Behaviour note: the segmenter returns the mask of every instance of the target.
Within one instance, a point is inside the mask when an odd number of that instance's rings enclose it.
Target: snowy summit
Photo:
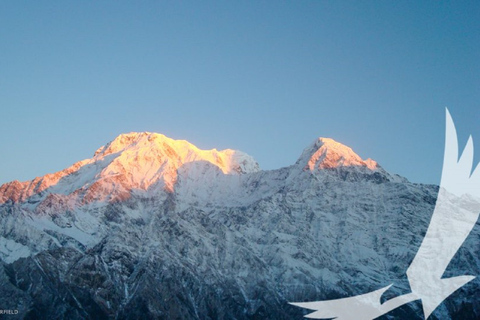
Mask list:
[[[143,132],[139,133],[134,132],[126,134],[122,134],[96,151],[93,158],[84,160],[76,163],[70,167],[54,174],[48,174],[23,183],[16,181],[0,186],[0,203],[10,200],[16,201],[22,201],[35,194],[45,191],[66,195],[74,193],[85,201],[122,199],[135,189],[146,190],[153,186],[173,191],[177,178],[177,172],[181,167],[193,162],[200,162],[206,165],[212,165],[224,174],[241,174],[259,171],[259,166],[252,157],[240,151],[228,149],[220,151],[214,150],[202,150],[185,140],[175,140],[158,133]]]
[[[215,170],[227,175],[247,174],[260,171],[258,163],[249,155],[240,151],[228,149],[219,151],[215,149],[209,150],[202,150],[185,140],[175,140],[158,133],[142,132],[133,132],[126,134],[122,134],[97,150],[92,158],[80,161],[61,171],[25,182],[14,181],[0,186],[0,204],[8,201],[21,202],[35,195],[47,193],[49,194],[70,195],[75,197],[75,202],[88,203],[94,201],[109,201],[126,199],[133,190],[163,189],[172,193],[175,188],[179,171],[188,171],[189,176],[204,175],[206,171]],[[329,138],[318,138],[313,144],[306,148],[297,162],[305,166],[304,169],[313,170],[353,166],[365,167],[375,171],[379,166],[371,159],[363,160],[350,148]]]

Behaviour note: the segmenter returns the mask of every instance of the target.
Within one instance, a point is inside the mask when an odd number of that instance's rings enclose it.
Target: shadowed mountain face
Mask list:
[[[436,186],[413,184],[384,170],[373,160],[363,160],[349,148],[329,139],[320,138],[307,147],[294,165],[277,170],[261,171],[253,158],[241,152],[232,150],[201,150],[185,141],[176,141],[155,133],[132,133],[120,136],[96,152],[93,158],[78,162],[68,169],[27,182],[11,182],[0,187],[0,309],[19,310],[17,317],[31,319],[300,319],[306,311],[289,305],[287,301],[305,301],[345,297],[375,290],[394,282],[384,299],[409,291],[405,272],[418,249],[432,214],[438,190]],[[474,280],[449,298],[434,313],[430,319],[479,319],[480,283]],[[447,275],[480,274],[479,231],[476,227],[447,270]],[[417,301],[386,315],[384,319],[423,319],[421,305]]]

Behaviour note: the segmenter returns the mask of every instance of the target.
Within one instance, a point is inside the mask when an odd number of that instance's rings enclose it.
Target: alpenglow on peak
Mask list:
[[[112,141],[98,149],[94,154],[94,158],[98,158],[107,156],[111,154],[125,154],[124,158],[131,163],[131,155],[135,155],[134,159],[139,165],[143,165],[142,160],[147,161],[151,161],[153,156],[167,160],[178,168],[184,164],[196,161],[206,161],[218,167],[224,174],[245,173],[255,172],[260,170],[258,165],[252,157],[238,150],[227,149],[218,151],[217,149],[206,150],[202,150],[185,140],[176,140],[169,138],[162,134],[147,132],[132,132],[125,134],[121,134]]]
[[[232,149],[220,150],[202,150],[185,140],[174,140],[162,134],[147,132],[133,132],[122,134],[97,150],[92,158],[80,161],[61,171],[24,182],[13,181],[0,186],[0,204],[8,201],[21,202],[26,200],[39,202],[49,194],[69,198],[64,201],[82,205],[97,201],[119,201],[129,198],[132,192],[143,191],[155,192],[162,190],[171,192],[177,189],[179,173],[191,180],[207,179],[216,181],[220,175],[240,175],[254,173],[260,171],[258,163],[246,153]],[[341,167],[361,167],[375,173],[380,167],[371,159],[363,160],[350,148],[329,138],[319,138],[305,149],[295,165],[301,171],[316,171]],[[39,198],[32,200],[33,195]]]
[[[195,162],[199,164],[206,170],[216,170],[220,173],[230,175],[252,173],[260,170],[256,161],[249,155],[240,151],[228,149],[219,151],[215,149],[209,150],[202,150],[185,140],[175,140],[158,133],[142,132],[134,132],[126,134],[122,134],[104,146],[97,149],[92,158],[77,162],[68,168],[58,172],[35,178],[34,180],[21,183],[17,181],[0,186],[0,203],[10,200],[15,202],[24,200],[32,196],[48,189],[48,193],[76,196],[76,202],[88,203],[94,201],[106,201],[121,200],[129,196],[131,190],[147,190],[153,187],[173,191],[177,180],[178,170],[185,165]]]
[[[349,147],[329,138],[320,137],[314,141],[311,145],[304,150],[297,163],[304,163],[306,169],[313,171],[317,169],[330,169],[340,167],[365,167],[371,170],[374,170],[378,168],[377,162],[369,158],[364,160]]]

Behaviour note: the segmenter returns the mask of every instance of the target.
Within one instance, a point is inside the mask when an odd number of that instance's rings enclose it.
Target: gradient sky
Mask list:
[[[0,183],[17,179],[22,181],[66,168],[75,162],[92,156],[95,150],[120,134],[133,131],[154,131],[178,139],[185,139],[203,149],[239,149],[252,155],[263,169],[274,169],[293,164],[304,149],[318,136],[330,137],[351,147],[361,156],[375,159],[388,171],[402,175],[415,182],[439,183],[443,156],[445,107],[449,108],[458,128],[462,148],[471,132],[480,154],[480,1],[329,1],[0,1]]]

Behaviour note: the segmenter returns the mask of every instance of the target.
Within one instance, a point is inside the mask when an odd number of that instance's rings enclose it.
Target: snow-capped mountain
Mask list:
[[[419,246],[433,211],[438,187],[410,183],[405,178],[388,173],[372,159],[363,160],[350,148],[331,139],[319,138],[304,150],[295,164],[278,170],[262,171],[251,156],[235,150],[201,150],[188,142],[170,139],[160,134],[144,132],[121,135],[95,152],[92,158],[78,162],[65,170],[26,182],[11,181],[0,188],[0,308],[18,310],[22,318],[117,319],[156,318],[165,319],[301,319],[305,311],[289,305],[288,301],[304,301],[347,296],[377,289],[394,282],[399,285],[386,293],[392,295],[409,290],[405,272]],[[477,319],[480,315],[478,281],[473,281],[440,306],[431,317],[438,319]],[[477,227],[446,272],[477,275],[480,270],[479,251],[479,232]],[[388,314],[385,318],[422,319],[421,306],[413,303]]]
[[[22,183],[15,181],[0,187],[0,203],[10,200],[16,202],[23,201],[34,196],[36,201],[42,198],[44,194],[74,195],[75,204],[88,203],[94,201],[108,201],[121,200],[129,196],[134,189],[146,190],[153,186],[171,191],[177,179],[177,170],[182,166],[191,163],[199,163],[219,170],[224,174],[238,174],[259,171],[258,164],[248,155],[239,151],[229,150],[200,150],[185,140],[174,140],[157,133],[137,133],[123,134],[96,151],[93,158],[81,161],[62,171]]]

